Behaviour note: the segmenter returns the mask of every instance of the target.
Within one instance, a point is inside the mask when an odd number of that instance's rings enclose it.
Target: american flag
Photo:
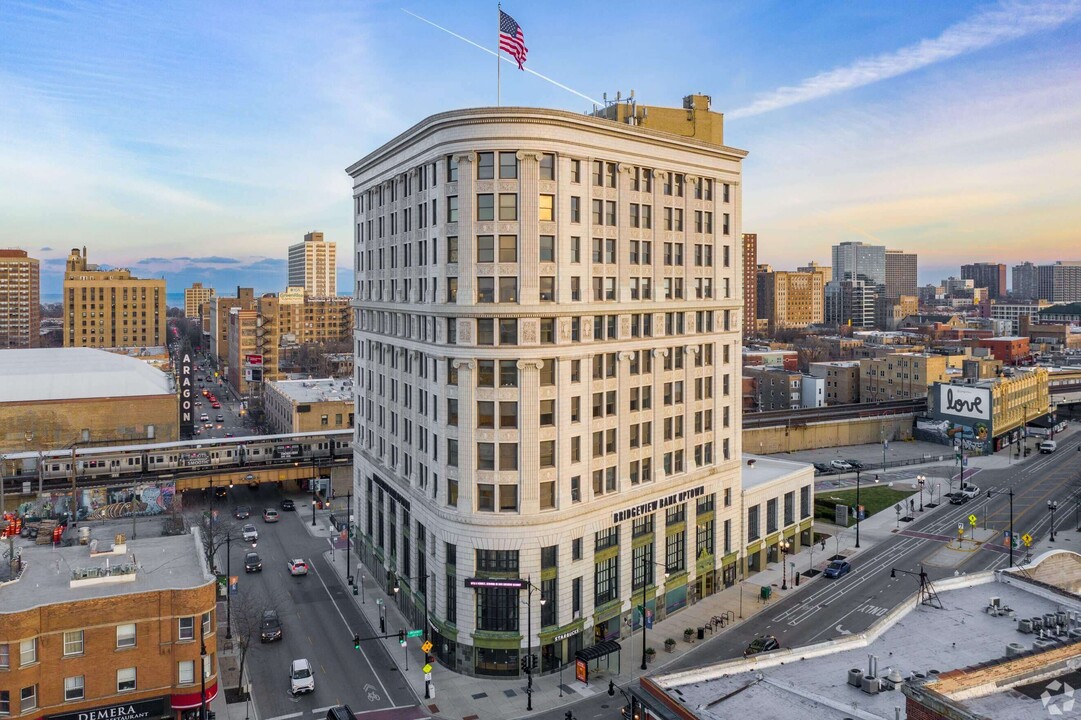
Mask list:
[[[527,49],[524,43],[524,35],[519,25],[511,16],[500,10],[499,15],[500,20],[499,35],[499,48],[512,56],[517,62],[520,70],[524,70],[524,63],[526,59]]]

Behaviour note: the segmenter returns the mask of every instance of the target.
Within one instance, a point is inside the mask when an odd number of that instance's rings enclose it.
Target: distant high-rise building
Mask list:
[[[1012,267],[1012,292],[1017,298],[1033,300],[1039,299],[1039,277],[1038,266],[1031,262],[1027,261],[1021,264]]]
[[[103,270],[88,263],[85,246],[80,254],[79,248],[73,248],[69,256],[63,285],[64,295],[64,314],[63,339],[65,347],[94,347],[98,348],[163,346],[166,342],[167,313],[166,300],[166,283],[164,279],[141,279],[133,277],[128,269]]]
[[[336,297],[336,243],[324,241],[324,232],[311,232],[304,235],[304,242],[290,246],[288,253],[288,287],[302,287],[306,295],[316,297]]]
[[[803,328],[813,324],[820,324],[824,322],[824,288],[821,272],[802,272],[772,271],[758,273],[757,278],[758,308],[758,317],[767,320],[770,332],[788,328]]]
[[[863,329],[874,329],[876,321],[875,308],[881,285],[871,285],[859,280],[845,280],[841,281],[832,281],[826,285],[825,300],[825,322],[832,325],[843,325]]]
[[[185,317],[191,319],[199,319],[201,316],[201,306],[209,302],[215,296],[215,292],[213,288],[204,288],[201,283],[196,282],[189,288],[185,288]]]
[[[742,335],[744,342],[747,338],[756,335],[757,303],[757,283],[756,276],[758,271],[757,254],[757,233],[742,233],[742,264],[743,286],[743,312]]]
[[[40,334],[40,269],[38,259],[28,257],[27,251],[15,249],[0,249],[0,348],[35,348],[39,346]]]
[[[209,350],[212,360],[219,370],[223,370],[228,362],[228,339],[229,317],[231,312],[234,308],[242,310],[252,310],[255,306],[255,297],[253,288],[244,288],[238,287],[235,296],[231,297],[214,295],[208,302],[206,313],[208,317]]]
[[[1058,261],[1053,264],[1038,266],[1038,298],[1049,300],[1053,302],[1076,302],[1081,301],[1081,261]]]
[[[889,298],[894,299],[904,296],[915,296],[917,284],[917,255],[899,250],[887,250],[885,252],[885,288],[884,295]]]
[[[805,266],[796,267],[798,272],[814,272],[819,273],[822,277],[822,281],[823,287],[833,279],[832,274],[832,268],[829,266],[820,266],[816,261],[811,261]]]
[[[1006,296],[1007,286],[1006,265],[998,263],[978,262],[978,263],[961,265],[961,279],[972,279],[976,288],[986,287],[988,291],[988,297],[992,299],[998,299]]]
[[[886,281],[886,248],[882,246],[874,246],[855,241],[847,241],[832,247],[833,266],[833,281],[860,281],[870,286],[884,285]]]

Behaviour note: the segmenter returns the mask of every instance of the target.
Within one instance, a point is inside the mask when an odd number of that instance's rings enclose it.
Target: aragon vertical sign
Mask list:
[[[180,408],[180,433],[182,438],[189,439],[193,437],[194,423],[193,362],[191,349],[185,345],[181,352],[179,383],[180,394],[179,398]]]

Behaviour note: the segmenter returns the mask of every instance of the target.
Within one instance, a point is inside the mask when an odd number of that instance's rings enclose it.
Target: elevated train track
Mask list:
[[[806,425],[811,423],[923,413],[927,408],[927,400],[919,399],[828,406],[819,408],[757,412],[744,412],[743,417],[743,429],[751,429],[769,427]]]

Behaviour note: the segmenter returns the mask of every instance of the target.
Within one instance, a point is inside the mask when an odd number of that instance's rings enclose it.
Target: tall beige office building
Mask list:
[[[29,257],[26,251],[15,249],[0,249],[0,349],[39,347],[40,340],[40,268],[38,259]]]
[[[903,251],[886,249],[885,254],[885,290],[884,295],[889,298],[898,298],[902,296],[916,296],[918,258],[915,253],[907,253]]]
[[[813,324],[820,324],[824,322],[824,291],[823,272],[805,272],[771,271],[757,274],[757,285],[759,317],[767,320],[770,332],[791,328],[803,328]]]
[[[399,582],[397,600],[411,617],[422,618],[425,596],[436,655],[459,673],[514,675],[529,644],[548,672],[586,646],[603,654],[625,629],[641,622],[636,602],[662,617],[737,580],[740,538],[740,344],[742,300],[741,164],[746,152],[722,144],[723,115],[709,111],[709,97],[695,95],[677,109],[621,103],[596,116],[539,108],[506,107],[457,110],[428,117],[351,166],[356,212],[357,407],[354,458],[358,546],[377,583]]]
[[[166,304],[166,283],[164,279],[135,279],[127,269],[104,270],[87,263],[86,247],[81,250],[73,248],[69,256],[63,285],[64,293],[64,318],[63,339],[65,347],[94,347],[98,348],[162,346],[166,344],[167,311]]]
[[[208,303],[215,295],[215,290],[212,288],[204,288],[201,283],[196,282],[190,287],[185,289],[185,317],[191,319],[197,319],[201,318],[201,309],[203,305]]]
[[[324,232],[309,232],[304,237],[304,242],[289,246],[288,259],[288,287],[302,287],[306,295],[316,297],[336,297],[336,243],[324,241]]]

